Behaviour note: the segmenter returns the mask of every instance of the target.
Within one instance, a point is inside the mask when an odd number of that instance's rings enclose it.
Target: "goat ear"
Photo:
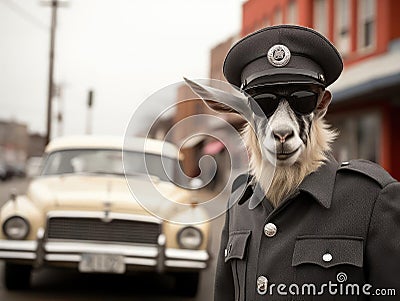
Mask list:
[[[325,90],[321,100],[317,107],[316,112],[317,119],[318,118],[323,118],[325,115],[327,111],[329,105],[332,99],[332,95],[330,91],[329,90]]]
[[[231,113],[236,113],[243,116],[247,120],[249,120],[251,116],[251,110],[249,106],[247,97],[238,92],[237,91],[237,95],[218,89],[203,85],[197,82],[184,78],[186,84],[190,87],[192,91],[200,97],[206,104],[209,107],[213,110],[218,112]]]

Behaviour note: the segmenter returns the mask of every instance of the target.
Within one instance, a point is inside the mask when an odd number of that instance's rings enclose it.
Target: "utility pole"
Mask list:
[[[62,84],[55,84],[54,87],[55,87],[55,91],[53,97],[55,97],[57,101],[52,101],[57,104],[57,110],[55,116],[56,116],[57,124],[57,136],[60,137],[63,135],[63,116],[64,112],[63,107],[63,93],[64,85]]]
[[[51,6],[51,16],[50,39],[50,45],[49,68],[48,88],[47,109],[46,135],[45,141],[47,146],[51,138],[52,120],[52,102],[54,91],[54,80],[53,76],[54,72],[54,65],[55,43],[55,38],[57,18],[57,8],[60,6],[65,6],[65,1],[55,0],[48,1],[41,1],[41,4],[47,6]]]
[[[86,133],[87,135],[91,135],[92,133],[92,110],[94,99],[94,92],[93,90],[89,90],[88,94],[87,109],[87,116]]]

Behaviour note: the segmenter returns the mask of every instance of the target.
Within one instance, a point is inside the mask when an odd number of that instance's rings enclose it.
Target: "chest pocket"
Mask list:
[[[324,299],[317,299],[322,297],[317,297],[312,292],[302,300],[357,300],[357,295],[350,295],[342,296],[329,294],[327,285],[330,282],[340,285],[359,283],[363,283],[363,239],[358,237],[346,236],[301,236],[296,239],[292,260],[292,265],[295,270],[295,276],[294,283],[299,285],[308,284],[315,284],[316,291],[322,293]]]
[[[245,301],[245,288],[247,269],[247,249],[249,239],[251,234],[251,230],[242,230],[240,231],[234,231],[229,233],[229,237],[227,245],[225,251],[225,262],[231,265],[234,282],[235,292],[235,301]]]

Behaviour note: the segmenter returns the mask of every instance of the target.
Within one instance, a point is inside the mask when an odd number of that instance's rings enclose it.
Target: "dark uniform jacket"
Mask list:
[[[387,300],[400,300],[400,184],[378,165],[364,160],[356,160],[339,165],[333,158],[314,172],[305,178],[295,193],[274,209],[260,190],[246,182],[247,176],[240,176],[234,181],[230,202],[236,201],[238,197],[235,193],[247,185],[246,191],[236,203],[227,211],[225,224],[222,234],[216,274],[215,291],[215,301],[252,300]]]

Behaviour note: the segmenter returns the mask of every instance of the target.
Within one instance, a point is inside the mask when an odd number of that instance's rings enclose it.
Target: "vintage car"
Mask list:
[[[47,266],[58,266],[75,268],[84,273],[124,273],[130,270],[139,271],[143,270],[169,273],[175,277],[177,287],[186,295],[196,295],[200,271],[206,268],[209,260],[208,241],[209,224],[205,222],[191,225],[176,223],[154,216],[135,199],[135,191],[140,191],[142,196],[154,185],[175,202],[190,204],[183,213],[190,218],[191,215],[201,216],[207,221],[206,212],[196,204],[192,192],[171,183],[170,178],[166,176],[165,168],[175,168],[180,164],[162,164],[161,155],[169,161],[177,163],[180,158],[178,151],[172,144],[155,140],[147,139],[145,153],[143,149],[143,139],[135,138],[122,149],[123,139],[107,137],[82,136],[58,138],[50,142],[46,149],[40,175],[32,180],[25,195],[12,194],[0,211],[0,220],[2,227],[0,235],[0,259],[5,261],[4,282],[8,289],[29,288],[32,269]],[[143,154],[152,166],[147,169],[143,168]],[[149,196],[156,205],[163,200],[154,195]],[[151,182],[147,173],[155,180]]]

